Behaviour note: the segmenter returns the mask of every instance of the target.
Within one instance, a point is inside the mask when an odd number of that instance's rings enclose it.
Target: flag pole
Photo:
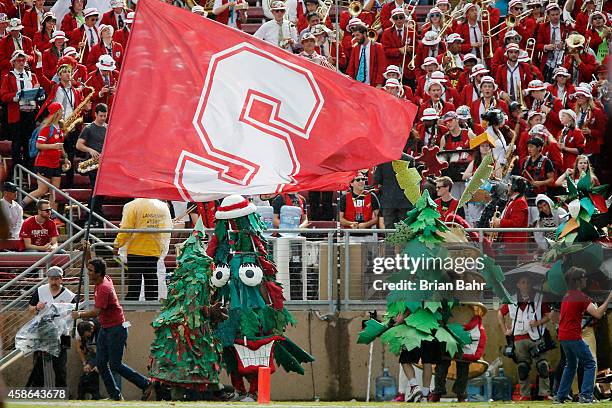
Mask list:
[[[336,61],[335,62],[336,67],[336,71],[339,72],[339,58],[340,36],[339,15],[340,12],[339,7],[339,0],[335,0],[335,21],[336,49],[335,55]],[[325,22],[322,23],[325,24]]]
[[[75,307],[74,311],[78,311],[79,307],[81,293],[83,285],[85,267],[89,250],[88,242],[89,238],[91,225],[93,217],[93,206],[94,194],[92,189],[92,193],[89,200],[89,213],[88,215],[84,238],[85,246],[84,245],[79,276],[79,280],[77,290],[77,298]],[[75,338],[77,323],[77,319],[74,319],[73,324],[71,335],[72,338]]]

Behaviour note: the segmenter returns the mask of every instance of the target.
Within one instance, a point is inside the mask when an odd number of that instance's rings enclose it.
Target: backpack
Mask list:
[[[36,146],[37,140],[40,132],[44,125],[40,125],[33,131],[29,142],[29,154],[30,158],[34,158],[38,155],[39,151],[39,150]],[[51,126],[51,130],[50,134],[46,140],[47,141],[55,134],[56,130],[54,126]]]

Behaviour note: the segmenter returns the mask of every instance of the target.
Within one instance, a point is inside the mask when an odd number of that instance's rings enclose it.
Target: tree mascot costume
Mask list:
[[[263,233],[265,227],[254,205],[240,195],[233,195],[225,198],[216,213],[215,233],[209,244],[207,252],[214,260],[215,267],[210,282],[216,288],[215,299],[227,305],[229,317],[216,328],[215,335],[223,347],[223,362],[230,375],[234,388],[243,401],[256,400],[258,367],[269,367],[272,373],[275,369],[275,362],[286,370],[303,374],[304,370],[301,364],[314,361],[313,357],[283,335],[288,324],[295,324],[295,320],[284,306],[283,288],[276,280],[276,266],[269,258]],[[250,387],[247,394],[243,378],[248,379]]]
[[[198,391],[215,390],[218,383],[222,347],[219,340],[213,336],[214,325],[226,317],[221,304],[211,305],[213,288],[210,282],[212,259],[206,254],[202,244],[204,234],[202,225],[200,220],[192,236],[187,239],[177,260],[178,266],[168,282],[168,296],[162,307],[160,314],[152,323],[155,333],[155,338],[151,347],[151,362],[149,375],[152,380],[171,387],[180,387]]]

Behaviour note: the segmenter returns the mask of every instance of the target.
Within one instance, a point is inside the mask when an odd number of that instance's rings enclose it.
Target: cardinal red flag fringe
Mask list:
[[[359,83],[327,68],[319,66],[242,32],[157,0],[140,0],[110,119],[95,190],[96,195],[157,198],[171,200],[206,201],[230,194],[256,194],[310,190],[334,190],[343,188],[356,170],[399,158],[415,118],[416,106],[393,97],[378,89]]]

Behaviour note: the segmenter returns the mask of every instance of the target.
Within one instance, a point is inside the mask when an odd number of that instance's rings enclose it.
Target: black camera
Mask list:
[[[502,352],[502,353],[505,357],[510,358],[514,360],[516,358],[514,341],[512,336],[506,336],[506,338],[507,344],[503,347]]]
[[[481,119],[485,120],[486,121],[491,125],[501,125],[505,122],[504,117],[504,112],[499,109],[494,108],[489,110],[485,112],[481,115]]]

